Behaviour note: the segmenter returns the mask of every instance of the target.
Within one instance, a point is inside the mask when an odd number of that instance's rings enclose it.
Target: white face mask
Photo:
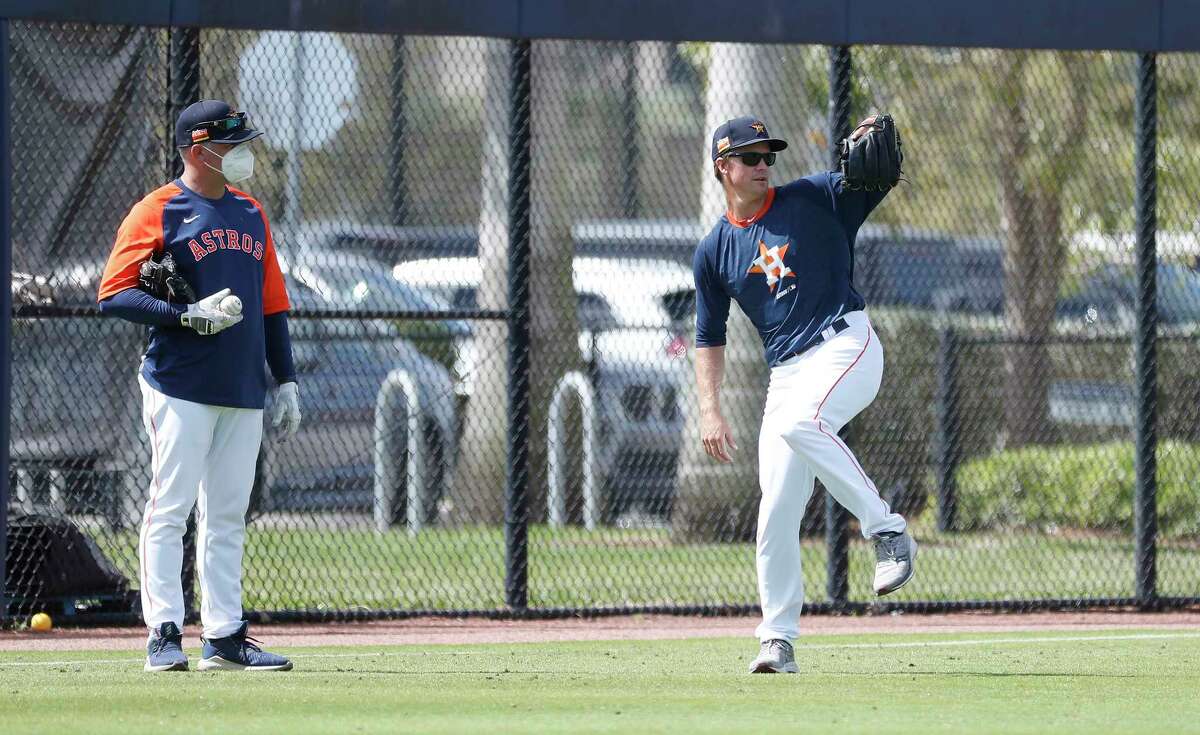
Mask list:
[[[210,149],[205,149],[222,160],[220,170],[204,162],[209,168],[222,174],[229,183],[238,183],[251,177],[254,169],[254,155],[246,145],[237,145],[223,156]]]

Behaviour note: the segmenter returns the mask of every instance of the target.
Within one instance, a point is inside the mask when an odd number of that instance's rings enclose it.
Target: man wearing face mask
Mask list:
[[[150,630],[145,671],[187,670],[188,662],[181,645],[185,611],[181,577],[184,527],[194,505],[198,511],[197,564],[202,597],[202,670],[291,670],[289,659],[261,650],[248,635],[241,604],[241,570],[247,509],[261,440],[269,368],[276,385],[274,425],[285,440],[300,424],[299,400],[287,323],[288,300],[265,213],[256,199],[228,185],[251,177],[255,160],[248,144],[263,133],[253,129],[246,115],[217,100],[203,100],[184,109],[176,123],[175,140],[185,167],[182,176],[147,195],[133,207],[118,230],[97,297],[103,313],[150,326],[150,339],[138,375],[143,398],[143,421],[152,449],[152,476],[139,541],[140,581],[143,617]],[[145,261],[172,255],[178,272],[202,298],[191,305],[160,299],[139,287],[139,268]]]

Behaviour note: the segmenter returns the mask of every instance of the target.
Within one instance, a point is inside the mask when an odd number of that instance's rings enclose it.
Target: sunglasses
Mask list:
[[[245,112],[233,112],[227,117],[216,120],[200,122],[190,128],[193,142],[200,142],[210,137],[204,133],[209,133],[221,135],[231,133],[250,128],[249,118]]]
[[[765,161],[768,167],[773,166],[776,160],[776,152],[770,152],[765,153],[757,152],[734,152],[727,154],[727,157],[735,157],[740,158],[743,164],[750,167],[754,167],[758,165],[760,161]]]

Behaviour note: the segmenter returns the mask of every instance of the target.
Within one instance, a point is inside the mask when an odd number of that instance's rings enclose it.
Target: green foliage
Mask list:
[[[1133,522],[1135,474],[1133,445],[1127,441],[1077,446],[1036,446],[1001,452],[963,464],[956,477],[959,519],[965,529],[1001,529],[1051,526],[1069,528],[1131,531]],[[1194,478],[1200,467],[1200,445],[1166,441],[1158,447],[1158,518],[1160,533],[1166,537],[1192,537],[1200,535],[1200,495],[1195,492]]]

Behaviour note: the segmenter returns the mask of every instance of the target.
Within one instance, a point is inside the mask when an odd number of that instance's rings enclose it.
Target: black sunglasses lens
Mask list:
[[[750,167],[758,166],[759,162],[765,160],[767,166],[773,166],[776,159],[776,152],[765,153],[753,152],[744,153],[733,154],[741,159],[744,164]]]

